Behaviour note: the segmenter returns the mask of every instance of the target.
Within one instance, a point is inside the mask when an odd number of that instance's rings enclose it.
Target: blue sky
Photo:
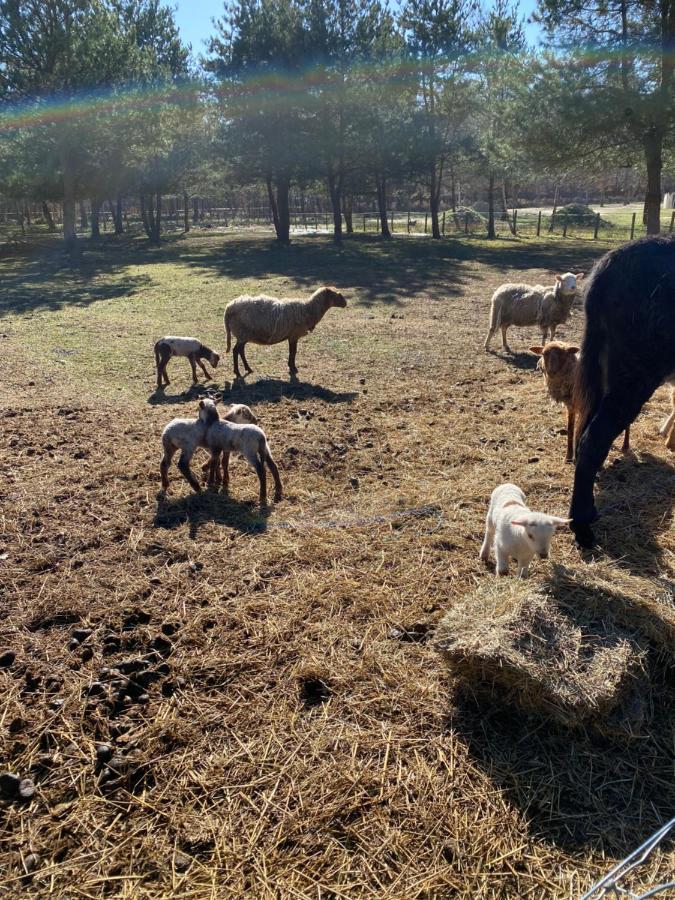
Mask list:
[[[193,53],[195,57],[205,51],[204,41],[213,33],[211,19],[222,17],[223,5],[223,0],[174,0],[173,5],[176,11],[176,20],[184,40],[192,45]],[[521,13],[527,18],[536,6],[536,0],[521,0],[520,5]],[[537,41],[537,29],[529,26],[526,30],[529,44]]]

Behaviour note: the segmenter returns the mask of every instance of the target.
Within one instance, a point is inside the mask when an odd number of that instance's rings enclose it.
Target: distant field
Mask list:
[[[16,663],[0,670],[0,766],[35,779],[36,798],[0,817],[0,870],[3,896],[339,898],[575,898],[664,821],[675,807],[672,761],[674,696],[672,680],[663,679],[643,731],[628,741],[569,731],[511,705],[459,696],[432,643],[435,626],[452,605],[494,575],[477,559],[489,493],[503,479],[521,484],[535,507],[565,515],[573,471],[565,462],[564,413],[549,402],[528,346],[540,340],[536,330],[513,332],[511,358],[481,349],[492,291],[507,278],[549,282],[554,272],[586,271],[611,243],[583,239],[391,241],[355,234],[338,253],[326,237],[299,237],[287,251],[273,246],[267,235],[194,232],[151,249],[138,239],[106,240],[69,270],[54,242],[0,258],[1,421],[0,546],[0,652],[16,652]],[[600,550],[583,561],[567,533],[556,538],[551,561],[534,563],[533,585],[543,585],[562,603],[571,580],[614,579],[625,600],[675,589],[675,537],[672,525],[675,471],[656,429],[670,405],[661,388],[635,423],[631,455],[613,450],[598,485]],[[298,349],[299,382],[288,382],[285,347],[248,347],[253,376],[233,385],[230,359],[223,357],[215,382],[191,388],[187,361],[171,361],[166,393],[154,390],[152,343],[165,333],[193,334],[224,354],[223,309],[235,295],[253,291],[305,296],[320,283],[336,284],[348,298],[347,310],[332,310]],[[175,415],[192,416],[204,393],[253,406],[280,466],[287,497],[264,513],[256,507],[257,479],[240,459],[232,463],[230,496],[193,495],[174,467],[169,497],[158,497],[161,428]],[[155,649],[166,661],[133,702],[110,703],[111,666]],[[672,846],[659,850],[639,877],[652,886],[673,872]],[[97,744],[109,743],[115,760],[111,776],[95,758]],[[579,339],[582,319],[578,309],[560,338]],[[26,875],[28,855],[36,855],[35,872]],[[92,632],[73,642],[78,627]]]

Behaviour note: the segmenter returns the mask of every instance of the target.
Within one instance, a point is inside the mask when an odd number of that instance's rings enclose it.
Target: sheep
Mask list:
[[[204,366],[202,360],[207,359],[214,368],[216,368],[220,358],[218,354],[207,347],[194,337],[165,336],[156,342],[154,348],[157,371],[157,388],[161,389],[163,385],[170,385],[166,369],[169,359],[173,356],[189,358],[192,371],[193,383],[198,383],[196,365],[200,366],[205,375],[207,380],[211,380],[211,376]]]
[[[523,491],[516,485],[506,482],[493,490],[487,515],[485,536],[480,552],[480,559],[486,562],[489,558],[490,550],[494,545],[497,576],[509,575],[510,557],[516,558],[517,564],[517,576],[522,578],[527,577],[531,560],[536,555],[543,559],[548,559],[551,541],[556,530],[568,525],[570,520],[529,510],[526,504]]]
[[[190,461],[198,447],[205,447],[205,437],[209,426],[221,418],[213,400],[206,398],[199,401],[199,413],[197,419],[175,418],[163,429],[162,442],[164,452],[160,467],[160,472],[163,490],[167,491],[169,487],[168,472],[172,458],[178,450],[182,451],[177,467],[195,491],[199,493],[202,489],[190,468]],[[255,422],[255,418],[249,407],[242,404],[236,404],[230,407],[224,418],[229,421],[238,423]],[[208,469],[210,461],[203,467]]]
[[[247,374],[252,372],[245,355],[245,345],[249,342],[266,345],[271,345],[287,340],[289,344],[288,367],[292,378],[298,373],[295,361],[298,340],[312,331],[331,307],[345,308],[348,304],[345,298],[335,287],[323,287],[316,290],[308,300],[294,299],[281,299],[263,295],[255,296],[243,295],[231,301],[225,309],[224,321],[227,338],[227,353],[231,347],[231,335],[235,336],[233,355],[234,373],[237,378],[242,378],[237,361],[240,356]]]
[[[491,340],[498,327],[501,327],[503,350],[511,352],[507,342],[507,331],[509,326],[540,326],[542,333],[542,344],[546,343],[549,330],[550,340],[554,339],[557,326],[567,321],[576,296],[577,282],[584,278],[583,273],[574,274],[569,272],[562,275],[556,274],[554,287],[548,288],[540,285],[532,286],[516,283],[503,284],[494,293],[491,302],[489,330],[484,343],[485,350],[489,351]]]
[[[534,346],[529,349],[540,358],[536,367],[543,371],[549,395],[555,402],[564,404],[567,410],[567,445],[566,462],[573,462],[575,454],[575,422],[576,414],[573,395],[579,361],[579,347],[552,340],[543,346]],[[622,452],[628,452],[630,444],[630,427],[625,430]]]
[[[255,425],[240,425],[223,421],[216,421],[206,432],[206,445],[212,452],[208,482],[210,486],[217,484],[220,480],[218,471],[220,458],[222,453],[222,480],[223,490],[227,492],[229,485],[229,457],[231,452],[239,451],[257,473],[260,487],[259,500],[261,506],[267,506],[266,489],[266,478],[265,463],[270,468],[275,484],[275,501],[282,500],[282,485],[278,469],[272,456],[266,436],[262,429]]]
[[[586,322],[575,389],[575,407],[577,411],[579,438],[570,511],[576,541],[583,547],[593,546],[594,536],[590,525],[598,516],[593,494],[594,481],[615,437],[635,419],[643,405],[663,382],[675,380],[675,239],[664,237],[652,237],[631,242],[606,254],[596,263],[590,277],[585,299]]]

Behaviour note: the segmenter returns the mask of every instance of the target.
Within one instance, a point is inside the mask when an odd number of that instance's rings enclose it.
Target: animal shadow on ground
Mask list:
[[[166,387],[156,388],[148,398],[147,402],[151,405],[168,405],[183,404],[192,400],[197,400],[202,397],[210,397],[215,400],[219,399],[220,393],[213,384],[201,383],[191,385],[189,389],[181,393],[166,395]]]
[[[672,513],[675,500],[675,468],[666,461],[647,453],[641,453],[638,447],[638,454],[620,455],[602,470],[596,489],[596,500],[600,515],[598,522],[593,526],[598,546],[611,557],[635,573],[647,575],[661,575],[664,567],[663,550],[658,541],[658,535],[672,527]]]
[[[532,353],[525,351],[507,353],[503,351],[490,350],[489,352],[493,355],[504,360],[504,362],[513,367],[518,369],[535,371],[537,364],[539,358]]]
[[[271,511],[269,507],[261,508],[257,503],[233,499],[226,495],[209,490],[197,494],[193,494],[174,499],[159,496],[153,525],[158,528],[174,529],[187,522],[189,526],[189,538],[195,540],[198,536],[199,528],[206,523],[211,522],[232,528],[244,534],[258,535],[265,532],[267,528],[267,519]]]
[[[249,404],[262,403],[276,403],[285,398],[291,398],[297,400],[308,400],[314,398],[330,403],[353,402],[358,392],[335,392],[322,386],[294,378],[289,381],[275,378],[264,378],[249,384],[242,378],[234,380],[229,394],[224,387],[223,394],[223,399]]]

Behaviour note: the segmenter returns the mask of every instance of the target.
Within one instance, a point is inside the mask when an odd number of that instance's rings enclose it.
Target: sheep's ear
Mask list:
[[[529,348],[531,353],[532,352],[536,355],[541,356],[543,352],[543,346],[534,346]]]
[[[558,283],[562,282],[563,278],[563,276],[559,274],[557,274],[555,275],[555,279]]]
[[[557,529],[561,529],[567,526],[572,522],[572,518],[564,518],[552,516],[551,515],[550,519],[552,523]]]
[[[584,277],[584,273],[576,273],[576,277],[577,281],[582,280]]]
[[[517,519],[511,520],[511,524],[524,527],[528,527],[533,524],[530,519],[524,518],[526,519]]]
[[[205,404],[203,399],[200,399],[198,405],[200,409],[203,409]]]
[[[569,354],[575,354],[579,352],[580,348],[576,346],[569,346],[565,351]]]

